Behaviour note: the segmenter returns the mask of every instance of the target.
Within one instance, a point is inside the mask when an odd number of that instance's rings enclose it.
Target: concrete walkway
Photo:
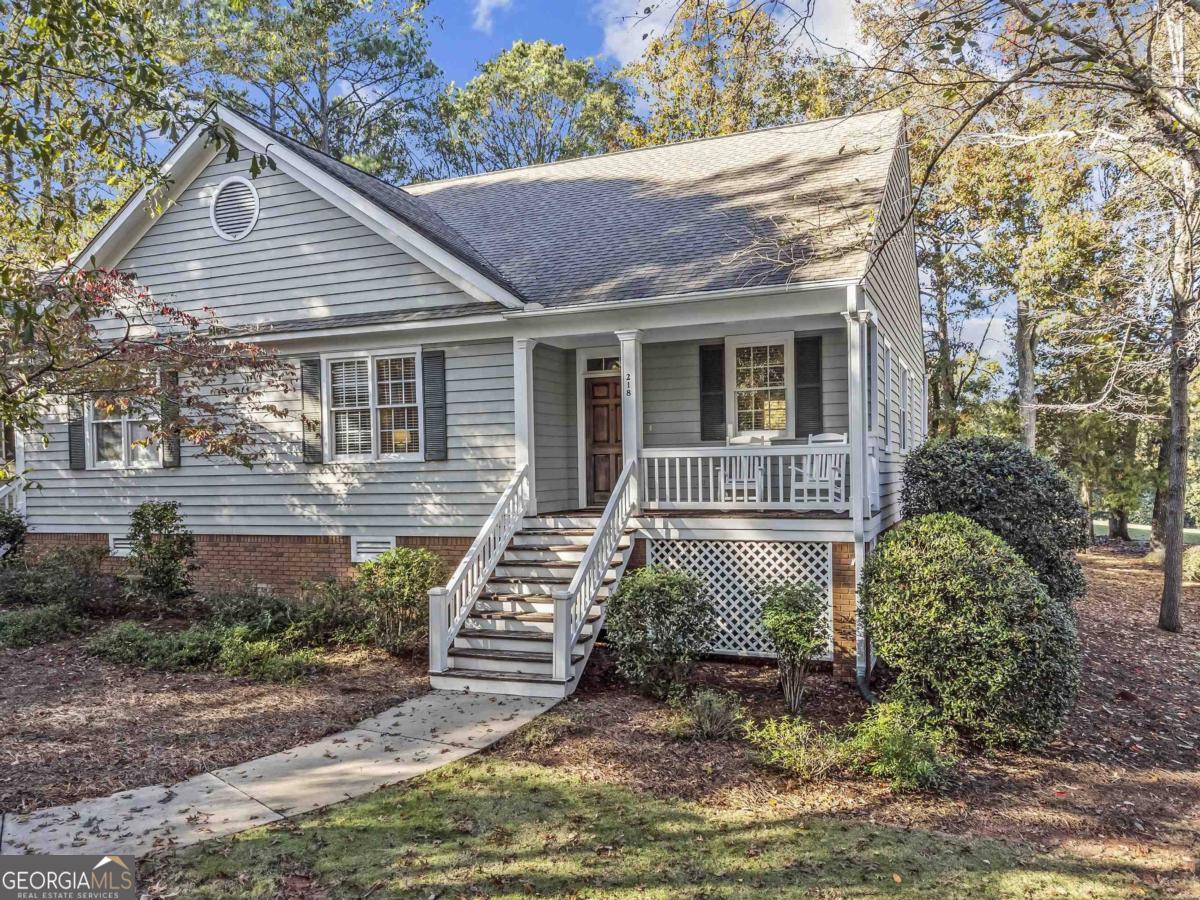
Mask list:
[[[5,813],[0,821],[0,854],[125,854],[139,857],[158,849],[185,846],[325,807],[425,773],[483,749],[555,705],[556,700],[434,691],[405,702],[346,731],[301,747],[209,773],[172,785],[156,785],[22,815]]]

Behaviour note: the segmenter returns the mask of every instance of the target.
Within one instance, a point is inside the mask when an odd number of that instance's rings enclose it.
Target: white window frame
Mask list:
[[[892,346],[885,338],[884,344],[883,363],[884,372],[883,377],[884,384],[883,399],[884,429],[884,441],[886,450],[891,451],[894,447],[892,426],[894,405],[892,392],[894,363]]]
[[[359,351],[322,354],[322,404],[325,458],[335,462],[421,461],[424,457],[425,439],[422,357],[421,348],[417,346],[382,350]],[[416,402],[418,417],[418,445],[416,451],[386,454],[379,452],[379,411],[376,360],[411,355],[415,360]],[[363,358],[369,362],[369,402],[371,422],[371,452],[355,454],[336,454],[335,449],[334,419],[332,405],[332,363]]]
[[[878,327],[872,322],[868,322],[866,327],[867,337],[866,354],[868,363],[867,396],[869,431],[873,435],[879,431],[879,334]]]
[[[123,413],[119,418],[105,419],[96,419],[94,402],[87,399],[84,403],[85,446],[87,468],[95,470],[148,470],[162,467],[162,442],[158,441],[153,444],[155,451],[155,458],[149,461],[141,462],[131,461],[130,454],[131,441],[129,427],[131,422],[154,422],[152,417]],[[94,424],[110,424],[120,422],[122,437],[122,457],[121,461],[98,460],[97,451]]]
[[[790,438],[795,432],[795,334],[791,332],[772,333],[736,336],[725,338],[725,385],[727,434],[734,436],[748,435],[765,438]],[[784,430],[767,429],[742,431],[737,428],[736,351],[740,348],[764,345],[780,345],[784,347],[786,421]]]
[[[900,394],[899,407],[900,419],[899,423],[900,427],[900,450],[905,453],[909,448],[911,441],[911,425],[912,419],[911,396],[911,376],[907,363],[900,361],[900,382],[899,386]]]

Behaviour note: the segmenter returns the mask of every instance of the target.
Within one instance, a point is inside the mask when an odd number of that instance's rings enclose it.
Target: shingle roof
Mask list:
[[[559,305],[640,298],[776,284],[857,279],[866,273],[869,229],[880,204],[903,122],[900,110],[889,110],[439,181],[398,188],[257,123],[282,145],[393,214],[503,288],[524,300]]]
[[[867,234],[878,209],[903,122],[900,111],[891,110],[409,186],[405,190],[429,206],[507,277],[524,299],[555,305],[638,298],[751,286],[859,278],[868,263]]]

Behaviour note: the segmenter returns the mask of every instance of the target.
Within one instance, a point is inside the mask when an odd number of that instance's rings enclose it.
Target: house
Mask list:
[[[722,626],[715,653],[770,655],[758,622],[757,586],[771,579],[812,579],[830,596],[830,659],[841,678],[864,672],[869,653],[855,614],[856,580],[871,542],[898,519],[898,476],[906,451],[925,437],[925,379],[904,123],[898,111],[879,112],[398,188],[316,152],[233,110],[217,111],[242,148],[269,155],[277,167],[251,178],[247,154],[231,163],[195,130],[165,160],[173,183],[166,204],[154,210],[136,196],[98,234],[79,260],[133,272],[154,295],[185,309],[213,308],[233,334],[274,347],[297,368],[297,391],[277,399],[292,415],[272,423],[268,457],[251,469],[193,451],[137,453],[135,423],[63,415],[48,423],[49,443],[25,442],[20,463],[37,485],[23,499],[34,543],[103,543],[120,555],[131,508],[148,499],[176,499],[198,540],[201,583],[239,576],[288,592],[304,580],[336,575],[396,544],[429,546],[446,557],[454,577],[431,595],[431,676],[436,686],[561,696],[573,690],[603,621],[604,600],[628,566],[651,562],[686,568],[708,579]]]

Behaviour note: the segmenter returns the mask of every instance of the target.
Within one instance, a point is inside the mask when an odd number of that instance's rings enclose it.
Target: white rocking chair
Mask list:
[[[763,497],[764,462],[762,457],[744,456],[736,456],[722,459],[723,499],[727,502],[756,503]],[[771,446],[768,439],[751,435],[727,438],[727,446]]]

